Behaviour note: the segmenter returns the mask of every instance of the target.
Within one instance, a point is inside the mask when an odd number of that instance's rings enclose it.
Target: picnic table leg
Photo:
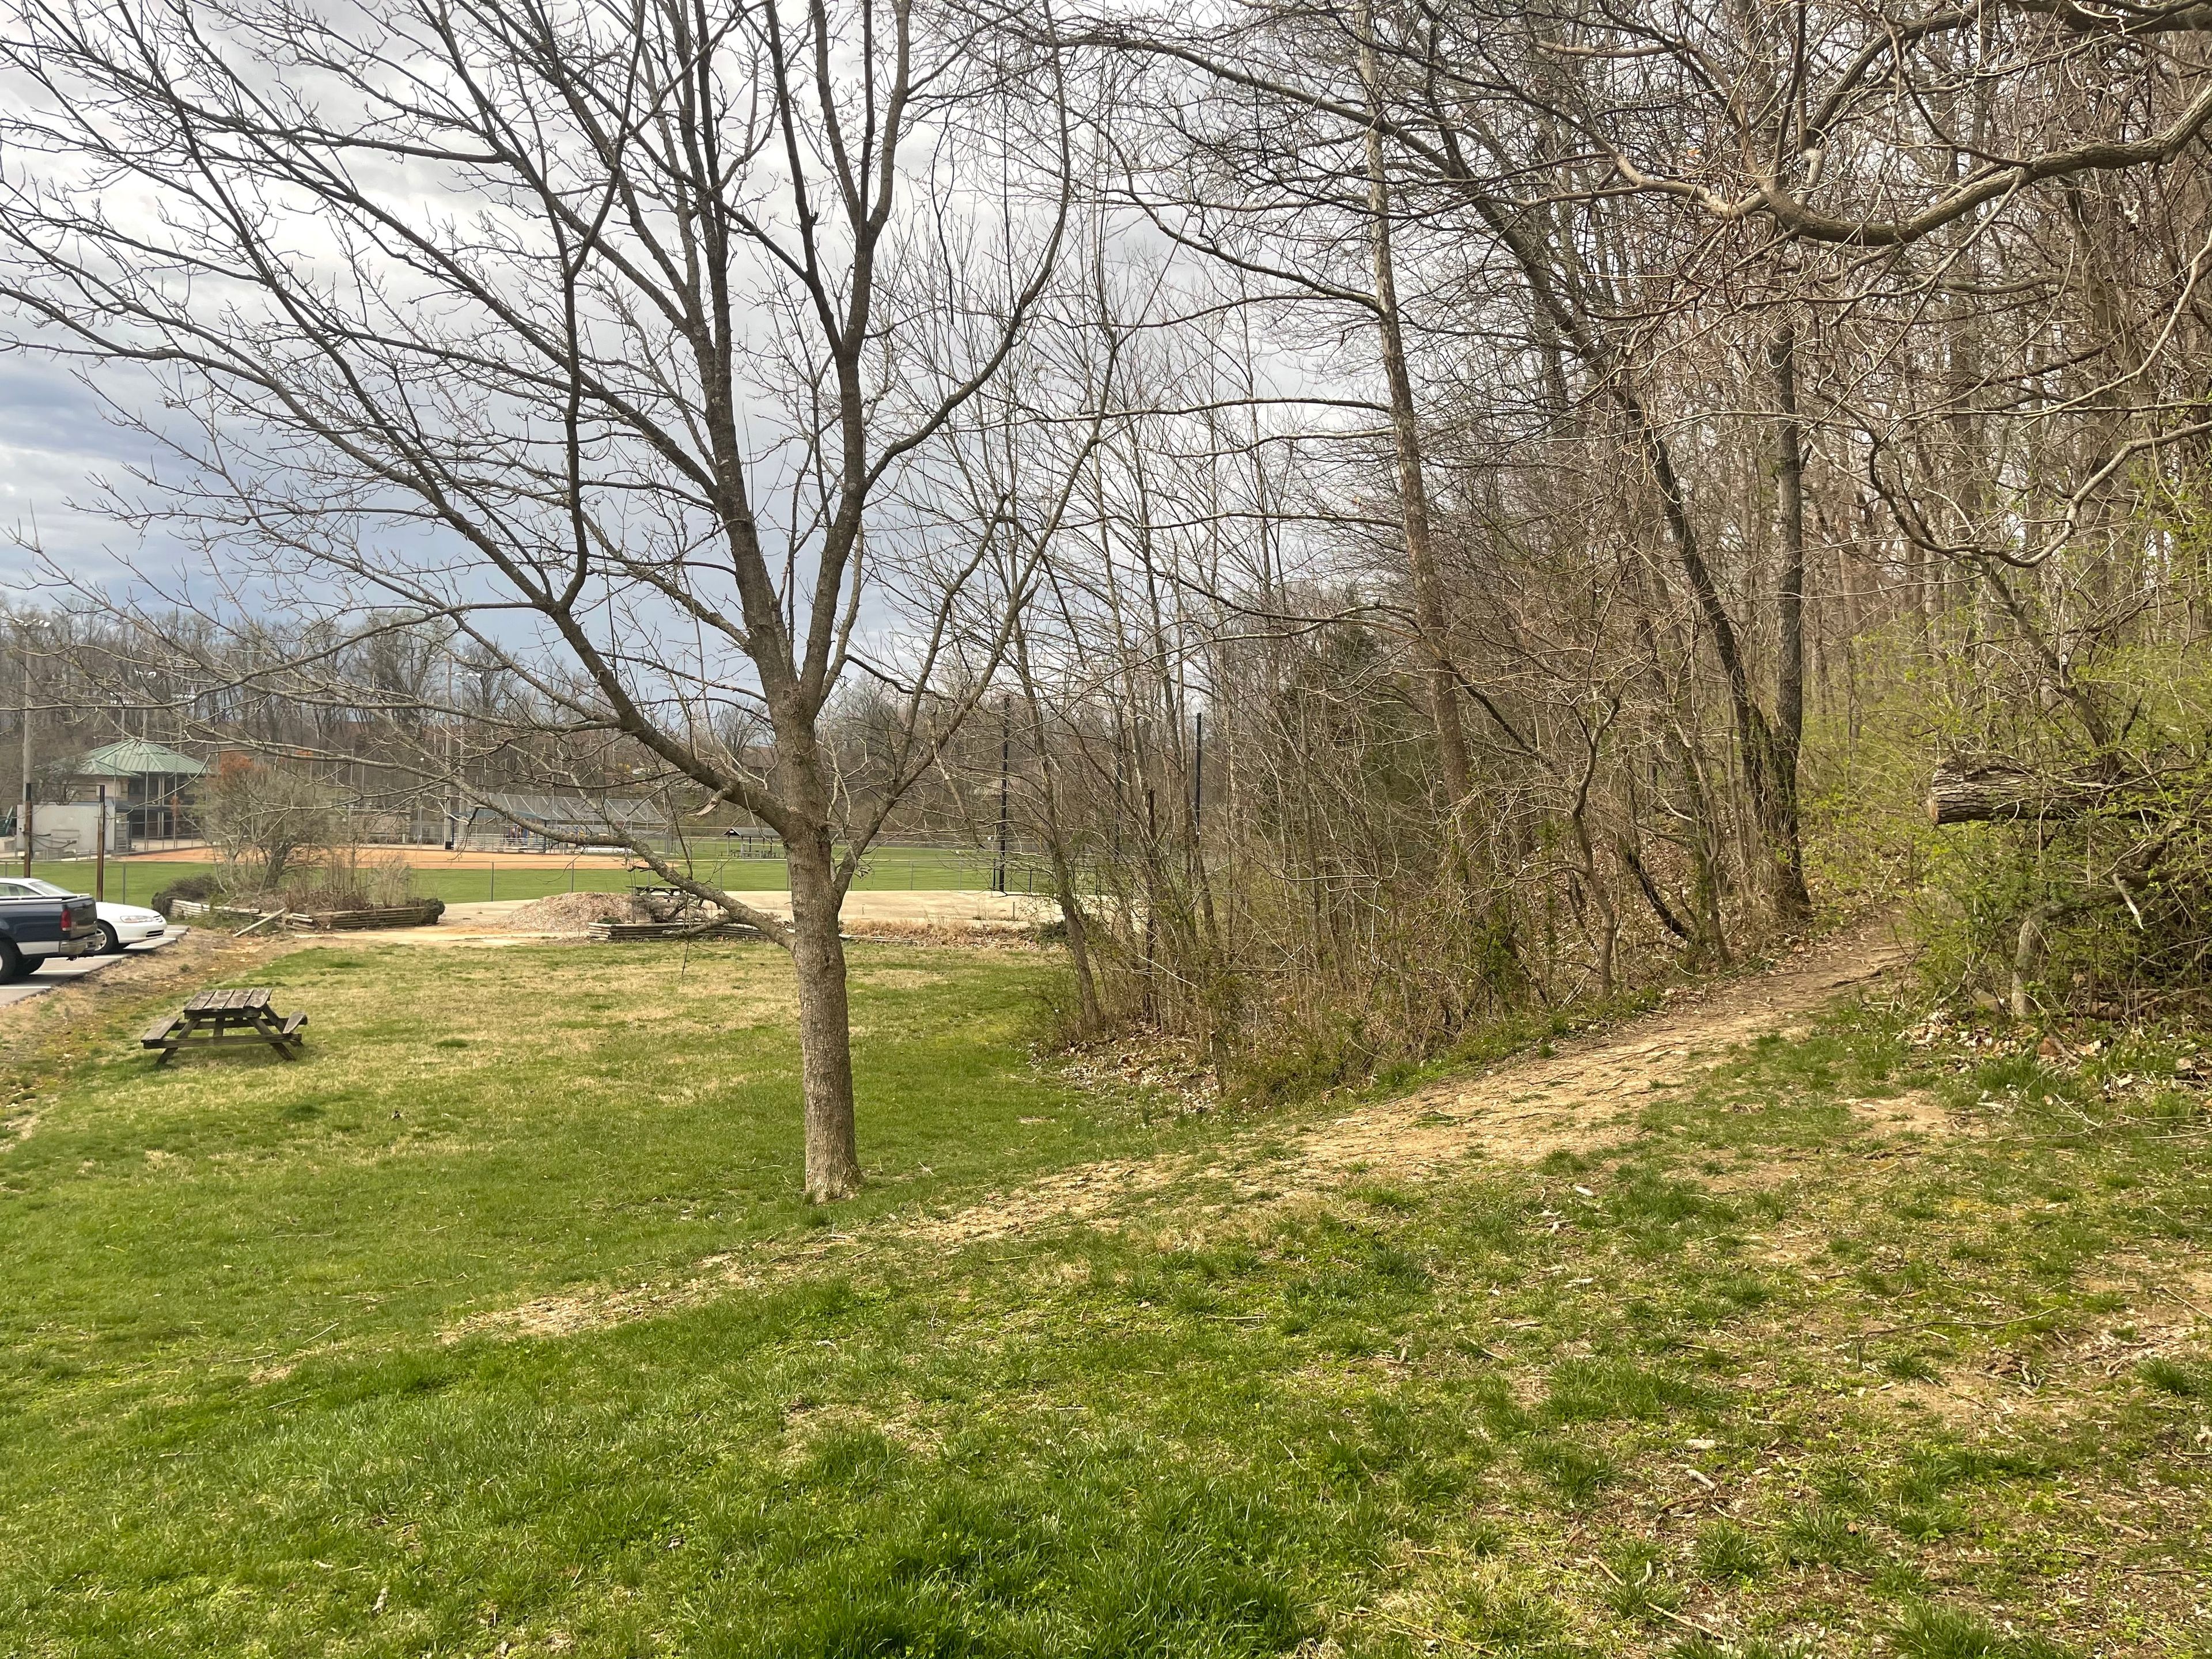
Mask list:
[[[288,1063],[296,1063],[299,1057],[294,1048],[294,1040],[283,1035],[280,1020],[271,1010],[257,1011],[252,1023],[255,1029],[267,1043]]]

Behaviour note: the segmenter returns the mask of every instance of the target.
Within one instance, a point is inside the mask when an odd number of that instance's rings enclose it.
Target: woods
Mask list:
[[[193,549],[199,577],[146,563],[122,589],[49,564],[53,592],[102,628],[104,684],[192,684],[181,720],[227,732],[226,698],[344,711],[391,763],[459,799],[487,778],[659,790],[685,812],[741,809],[788,850],[794,905],[787,925],[641,845],[662,878],[764,927],[791,951],[803,1002],[811,1194],[837,1198],[859,1179],[838,903],[887,826],[1018,840],[1051,871],[1069,959],[1065,1036],[1164,1043],[1234,1099],[1322,1088],[1761,951],[1835,915],[1907,896],[1949,981],[2030,1006],[2160,1005],[2202,994],[2206,878],[2195,848],[2207,725],[2207,19],[2191,6],[1538,5],[1262,1],[1205,10],[830,3],[343,9],[159,6],[34,3],[11,11],[0,279],[18,343],[75,364],[160,440],[167,471],[114,491],[121,521]]]

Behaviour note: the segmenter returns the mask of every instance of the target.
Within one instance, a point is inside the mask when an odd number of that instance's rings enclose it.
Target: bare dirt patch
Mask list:
[[[1194,1167],[1188,1158],[1100,1162],[1037,1181],[988,1203],[969,1208],[915,1230],[918,1236],[946,1244],[969,1243],[1007,1237],[1043,1224],[1097,1219],[1129,1197],[1161,1189]]]
[[[868,969],[853,975],[854,982],[864,987],[878,989],[917,989],[945,983],[946,975],[918,969],[886,968]]]
[[[541,1297],[513,1307],[485,1310],[469,1316],[440,1333],[440,1342],[449,1344],[476,1335],[508,1340],[557,1338],[584,1334],[694,1307],[731,1291],[757,1288],[772,1273],[785,1273],[797,1267],[852,1248],[858,1241],[849,1235],[832,1235],[797,1243],[774,1241],[742,1251],[702,1258],[684,1279],[623,1286],[582,1286],[568,1292]]]
[[[1915,1090],[1893,1097],[1851,1099],[1841,1103],[1860,1121],[1882,1133],[1893,1135],[1917,1135],[1933,1139],[1978,1133],[1978,1127],[1947,1110],[1934,1093],[1926,1090]]]

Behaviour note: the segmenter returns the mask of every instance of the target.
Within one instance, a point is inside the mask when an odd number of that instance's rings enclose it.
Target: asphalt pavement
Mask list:
[[[0,1007],[25,1000],[100,972],[128,955],[142,954],[166,948],[190,931],[182,929],[157,939],[125,947],[125,952],[43,962],[27,980],[0,987]]]

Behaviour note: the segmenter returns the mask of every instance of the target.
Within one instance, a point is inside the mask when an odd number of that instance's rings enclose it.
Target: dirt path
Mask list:
[[[1419,1181],[1437,1176],[1470,1154],[1533,1164],[1555,1150],[1583,1151],[1618,1138],[1656,1087],[1685,1080],[1738,1044],[1787,1026],[1844,993],[1893,972],[1906,958],[1886,920],[1803,950],[1767,971],[1686,994],[1663,1008],[1613,1030],[1562,1042],[1552,1055],[1526,1054],[1317,1123],[1289,1136],[1271,1133],[1272,1149],[1249,1136],[1209,1160],[1163,1159],[1100,1163],[1049,1177],[923,1227],[923,1235],[950,1243],[1000,1237],[1052,1221],[1100,1218],[1125,1200],[1194,1174],[1230,1177],[1242,1192],[1282,1194],[1331,1185],[1356,1172],[1378,1180]]]

